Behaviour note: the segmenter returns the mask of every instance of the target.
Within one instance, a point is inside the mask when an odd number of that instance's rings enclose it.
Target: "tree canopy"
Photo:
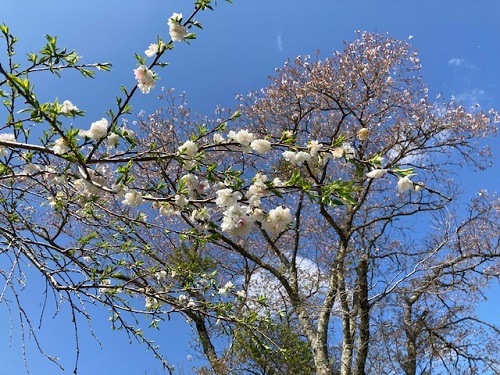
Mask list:
[[[182,314],[191,326],[208,365],[196,370],[201,374],[427,374],[431,373],[478,374],[499,372],[499,328],[476,317],[474,304],[483,298],[484,287],[499,276],[499,202],[496,194],[480,191],[469,203],[461,199],[461,188],[453,178],[465,168],[486,169],[492,157],[487,142],[497,132],[498,114],[430,95],[421,79],[419,58],[408,43],[383,34],[358,32],[356,39],[328,58],[299,56],[275,72],[268,87],[241,97],[234,110],[217,109],[213,116],[193,116],[184,97],[169,89],[161,93],[163,106],[153,114],[132,114],[129,102],[138,89],[145,95],[154,89],[161,58],[175,43],[195,38],[189,28],[201,25],[193,17],[211,3],[198,1],[193,15],[186,19],[176,13],[169,19],[171,41],[152,44],[139,60],[135,75],[137,85],[117,99],[117,107],[85,129],[74,128],[70,121],[84,114],[71,101],[40,103],[29,78],[38,70],[59,74],[73,68],[88,76],[110,67],[105,64],[80,64],[77,53],[58,48],[56,38],[47,37],[47,45],[37,54],[30,54],[26,66],[14,60],[15,39],[5,25],[2,29],[10,63],[0,65],[0,93],[9,112],[0,136],[0,234],[4,287],[21,310],[23,301],[18,281],[25,280],[25,267],[34,267],[45,279],[57,303],[68,301],[74,313],[86,315],[85,304],[101,304],[110,308],[112,324],[142,341],[173,371],[159,349],[146,337],[136,317],[146,316],[151,327],[167,330],[170,315]]]

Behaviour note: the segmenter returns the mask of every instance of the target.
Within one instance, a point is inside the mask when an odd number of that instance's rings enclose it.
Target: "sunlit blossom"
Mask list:
[[[115,148],[118,146],[120,137],[118,134],[112,132],[107,136],[106,141],[106,143],[109,148]]]
[[[170,36],[174,42],[180,42],[185,40],[186,34],[186,28],[179,23],[182,21],[182,14],[180,13],[173,13],[173,14],[169,19],[168,21],[169,31]]]
[[[250,149],[250,144],[255,140],[255,136],[254,134],[249,132],[245,129],[242,129],[237,132],[231,131],[228,134],[228,138],[233,141],[243,146],[243,151],[247,153]]]
[[[185,185],[188,189],[188,197],[192,198],[205,193],[209,190],[209,181],[205,180],[200,181],[196,175],[189,173],[181,178]]]
[[[217,144],[223,143],[225,140],[223,136],[219,133],[215,133],[213,136],[213,142]]]
[[[413,182],[412,182],[408,176],[402,178],[400,178],[397,184],[397,189],[399,193],[403,193],[409,190],[412,190],[414,186]]]
[[[338,159],[343,157],[345,153],[345,152],[344,148],[340,147],[338,147],[331,151],[331,154],[334,159]]]
[[[155,298],[150,296],[146,296],[145,299],[145,307],[147,310],[151,310],[156,308],[158,307],[160,303],[159,303],[158,299]]]
[[[175,195],[174,199],[175,203],[179,208],[183,209],[189,202],[187,198],[185,196],[181,195]]]
[[[88,138],[92,140],[98,140],[106,137],[107,136],[108,126],[108,120],[104,118],[101,119],[92,123],[90,129],[87,131],[80,131],[79,134],[80,136]]]
[[[147,50],[145,50],[145,55],[148,57],[152,57],[166,48],[163,47],[166,46],[162,43],[159,45],[155,43],[151,44],[150,44]]]
[[[78,108],[74,105],[73,105],[71,101],[67,100],[65,100],[62,105],[60,111],[60,113],[65,115],[69,115],[73,114],[78,111]]]
[[[188,139],[185,143],[178,148],[179,154],[180,154],[187,157],[188,158],[192,158],[196,155],[198,151],[198,147],[197,146],[193,141],[189,140]]]
[[[244,290],[238,290],[236,293],[237,297],[242,299],[246,297],[246,291]]]
[[[104,279],[99,282],[100,289],[99,287],[99,292],[102,293],[106,293],[110,291],[111,290],[107,287],[111,286],[111,280],[109,279]]]
[[[350,159],[354,157],[355,155],[355,150],[350,143],[346,142],[345,141],[342,145],[342,147],[344,150],[344,156],[348,159]]]
[[[284,182],[279,178],[277,177],[273,179],[273,185],[276,187],[281,187],[285,186]]]
[[[387,173],[387,169],[375,169],[371,171],[365,174],[369,178],[375,179],[384,177]]]
[[[6,133],[2,134],[0,134],[0,141],[4,141],[15,142],[16,140],[14,134]],[[1,147],[0,145],[0,156],[6,156],[8,152],[8,149],[5,147]]]
[[[155,87],[154,73],[150,70],[144,65],[140,65],[137,69],[134,70],[135,78],[138,82],[137,85],[143,94],[149,93],[151,89]]]
[[[260,173],[257,173],[253,180],[253,184],[249,187],[245,195],[248,200],[248,204],[251,209],[253,209],[260,206],[261,202],[261,198],[268,195],[267,186],[266,187],[267,176]]]
[[[174,206],[167,202],[164,202],[159,205],[159,214],[164,217],[168,217],[174,215],[179,214],[179,213]]]
[[[60,137],[62,138],[58,138],[54,143],[52,150],[56,155],[61,155],[67,152],[68,151],[69,145],[65,138]]]
[[[40,172],[40,170],[41,170],[39,166],[32,163],[27,163],[23,170],[23,172],[27,175],[33,175]]]
[[[292,165],[301,166],[302,166],[304,162],[306,162],[310,161],[312,157],[309,153],[302,151],[297,152],[289,151],[285,151],[282,155],[285,160],[289,161]]]
[[[271,144],[268,140],[262,139],[257,139],[252,141],[250,145],[252,149],[253,150],[260,154],[264,154],[270,150],[271,148]]]
[[[338,147],[331,151],[331,154],[334,159],[338,159],[344,157],[347,159],[352,159],[355,155],[355,149],[348,142],[344,142],[341,147]]]
[[[225,283],[225,285],[221,288],[219,288],[218,293],[219,294],[223,296],[227,296],[230,291],[235,288],[235,285],[230,281],[229,281]]]
[[[131,206],[132,207],[136,207],[142,204],[143,202],[143,198],[141,194],[138,191],[134,190],[129,190],[124,196],[124,200],[121,202],[125,205]]]
[[[248,234],[251,230],[252,226],[254,222],[254,218],[248,214],[244,208],[236,204],[225,211],[221,226],[222,231],[234,236],[242,237]]]
[[[78,193],[84,196],[97,195],[101,195],[104,191],[92,183],[86,180],[82,179],[76,179],[73,183],[74,188],[76,189]]]
[[[322,148],[324,146],[316,140],[312,140],[307,146],[309,150],[310,155],[313,157],[315,157]]]
[[[286,229],[287,226],[292,222],[293,218],[289,208],[285,208],[279,205],[277,208],[271,210],[264,221],[262,223],[262,227],[267,231],[276,234],[281,232]]]
[[[188,302],[189,298],[184,294],[180,294],[178,297],[178,301],[182,304],[184,304]]]
[[[217,191],[216,193],[217,197],[215,203],[220,207],[228,207],[233,206],[242,198],[242,194],[241,193],[237,191],[233,191],[232,189],[226,188],[227,189],[222,189]]]
[[[303,151],[298,151],[295,157],[295,164],[299,166],[300,166],[305,162],[307,162],[311,160],[311,156],[310,154]]]
[[[207,222],[209,219],[210,221],[210,216],[209,212],[207,208],[203,208],[198,210],[193,210],[190,217],[192,221],[198,221]]]

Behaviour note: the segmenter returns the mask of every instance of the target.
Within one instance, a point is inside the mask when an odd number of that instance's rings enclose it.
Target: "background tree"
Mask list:
[[[155,58],[150,66],[138,56],[137,86],[118,101],[118,109],[84,130],[68,127],[67,119],[81,114],[71,103],[39,103],[27,78],[31,71],[11,62],[8,68],[1,67],[10,116],[2,136],[1,236],[11,267],[2,273],[13,295],[20,296],[15,280],[24,278],[23,263],[36,267],[58,299],[69,301],[74,313],[85,312],[85,304],[99,302],[111,308],[113,325],[144,341],[159,357],[160,351],[144,337],[136,318],[143,314],[154,328],[174,313],[186,316],[210,365],[199,373],[305,373],[330,374],[462,372],[477,373],[496,370],[497,328],[475,318],[473,303],[489,280],[498,276],[498,200],[483,192],[466,208],[458,204],[459,187],[450,177],[464,167],[483,168],[491,158],[482,141],[496,132],[497,113],[465,108],[441,98],[430,99],[420,79],[418,58],[407,44],[384,35],[358,33],[358,38],[332,57],[323,61],[301,56],[278,71],[268,88],[243,98],[237,112],[218,110],[213,118],[192,116],[184,100],[164,92],[165,107],[130,124],[119,121],[137,87],[145,94],[155,86],[153,68],[172,43],[151,45],[145,55]],[[89,75],[88,67],[77,65],[73,54],[58,50],[50,38],[42,56],[29,56],[33,64],[55,72],[56,59]],[[196,24],[192,17],[185,21],[175,13],[169,21],[173,41],[189,38],[185,28]],[[46,127],[42,137],[34,136],[26,124],[37,121]],[[18,119],[16,109],[20,99],[27,118]],[[2,28],[10,50],[15,41],[6,28]],[[208,4],[197,2],[197,10]]]

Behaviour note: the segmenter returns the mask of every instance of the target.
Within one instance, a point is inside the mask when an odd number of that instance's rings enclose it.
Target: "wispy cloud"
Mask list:
[[[463,92],[457,95],[456,96],[456,100],[461,103],[467,106],[475,106],[476,104],[480,104],[488,100],[486,93],[483,89],[475,88],[470,91],[467,92]]]
[[[280,33],[277,37],[277,47],[279,51],[283,51],[284,48],[283,43],[282,35]]]
[[[453,66],[461,67],[464,66],[465,62],[465,59],[463,58],[453,58],[449,60],[448,65]]]
[[[455,58],[451,58],[448,62],[448,65],[451,66],[461,68],[474,69],[475,67],[474,65],[470,63],[464,58],[459,58],[453,57]]]

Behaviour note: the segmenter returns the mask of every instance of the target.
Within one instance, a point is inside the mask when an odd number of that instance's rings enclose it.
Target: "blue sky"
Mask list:
[[[342,41],[355,39],[354,30],[377,31],[400,39],[413,35],[412,43],[419,52],[424,81],[430,84],[432,94],[442,93],[447,97],[454,95],[468,105],[478,102],[483,108],[500,107],[500,70],[498,64],[500,53],[500,2],[493,0],[470,1],[460,0],[425,0],[421,1],[389,0],[301,0],[234,0],[234,6],[219,0],[215,12],[206,12],[197,17],[205,27],[191,45],[179,45],[165,57],[170,66],[158,72],[161,78],[153,94],[136,96],[132,103],[136,112],[140,110],[153,111],[162,104],[154,97],[161,86],[186,92],[192,107],[200,113],[210,114],[216,105],[234,106],[234,95],[260,89],[267,84],[267,77],[288,58],[306,54],[314,55],[317,48],[325,58],[342,46]],[[37,50],[44,44],[43,34],[57,35],[60,45],[76,49],[86,62],[108,61],[114,64],[111,73],[99,73],[95,80],[82,79],[77,74],[65,74],[61,80],[46,76],[36,78],[36,87],[43,100],[68,99],[88,114],[74,126],[85,128],[111,108],[122,84],[129,88],[134,85],[135,52],[142,53],[159,35],[168,38],[167,19],[174,11],[189,14],[192,8],[189,0],[150,0],[146,2],[127,0],[86,1],[46,0],[2,0],[0,23],[6,23],[20,40],[18,53]],[[129,344],[124,333],[110,331],[106,313],[96,308],[93,326],[104,347],[98,347],[83,323],[79,331],[81,335],[80,374],[162,374],[161,368],[141,346]],[[48,313],[41,331],[42,343],[50,354],[58,355],[70,374],[74,361],[71,320],[64,311],[53,319]],[[173,320],[154,337],[174,364],[188,369],[187,354],[196,355],[189,348],[189,337],[181,321]],[[14,339],[10,349],[7,341],[9,326],[6,309],[0,305],[0,375],[18,374],[23,372],[22,348],[18,339]],[[472,191],[484,187],[494,191],[498,186],[500,169],[496,160],[492,169],[477,176],[462,176],[465,190]],[[35,348],[28,346],[28,359],[32,375],[57,373],[57,368],[39,356]],[[34,301],[28,308],[35,313],[39,308],[44,285],[33,285],[28,288],[26,301]],[[494,300],[482,309],[483,313],[493,316],[499,304]],[[494,149],[499,150],[499,140],[493,142]],[[0,62],[5,62],[5,53],[0,53]]]

